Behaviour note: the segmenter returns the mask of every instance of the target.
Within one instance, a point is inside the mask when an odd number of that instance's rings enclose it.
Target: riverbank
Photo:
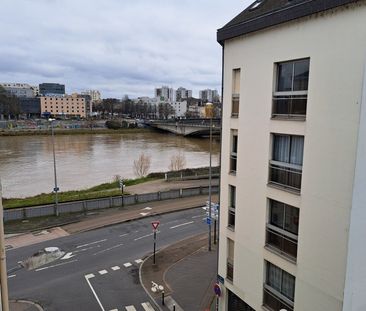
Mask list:
[[[94,134],[116,134],[137,133],[141,133],[150,132],[153,130],[150,128],[131,128],[112,130],[114,129],[100,128],[72,128],[68,129],[62,128],[55,128],[54,130],[56,135],[71,135]],[[51,129],[8,129],[6,130],[0,130],[0,136],[24,136],[45,135],[51,135]]]

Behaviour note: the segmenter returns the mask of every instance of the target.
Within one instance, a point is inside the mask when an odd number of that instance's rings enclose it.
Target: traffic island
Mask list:
[[[212,284],[216,275],[216,247],[213,247],[212,252],[208,252],[208,238],[206,233],[205,233],[181,241],[165,248],[156,253],[154,265],[153,260],[153,255],[147,258],[140,267],[140,280],[145,290],[158,307],[162,310],[173,310],[173,303],[175,306],[175,311],[179,311],[184,309],[193,311],[195,306],[199,311],[202,305],[206,305],[206,301],[210,301],[213,295]],[[208,256],[210,256],[211,265],[207,265]],[[200,278],[200,282],[195,281],[198,276]],[[163,295],[165,303],[163,305]],[[207,278],[207,281],[202,280]]]

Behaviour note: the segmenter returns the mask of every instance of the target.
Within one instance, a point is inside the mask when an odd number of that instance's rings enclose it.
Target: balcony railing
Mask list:
[[[230,173],[232,174],[236,174],[237,168],[237,154],[233,152],[232,152],[230,156]]]
[[[232,105],[231,116],[234,117],[238,117],[239,113],[239,94],[233,94],[232,97]]]
[[[302,166],[285,163],[274,161],[270,161],[269,170],[269,183],[271,184],[278,185],[282,187],[288,188],[297,192],[300,192],[301,188]]]
[[[272,225],[268,224],[266,230],[266,243],[269,248],[273,248],[276,251],[290,258],[291,260],[296,261],[297,255],[297,247],[298,243],[297,240],[297,236],[282,229],[276,227]]]
[[[231,207],[229,207],[228,223],[228,227],[234,230],[235,228],[235,208]]]
[[[307,101],[307,91],[303,92],[297,92],[300,93],[305,93],[300,95],[276,95],[273,97],[272,118],[288,118],[305,119],[306,115]]]
[[[293,306],[293,302],[288,299],[285,297],[280,298],[282,295],[278,293],[267,285],[265,285],[264,289],[263,302],[264,306],[271,310],[276,311],[283,309],[287,310],[288,311],[292,311],[294,310]]]
[[[227,266],[226,277],[229,281],[233,281],[233,270],[234,266],[232,261],[229,258],[227,261]]]

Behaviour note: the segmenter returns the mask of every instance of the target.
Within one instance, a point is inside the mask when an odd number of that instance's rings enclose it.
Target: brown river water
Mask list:
[[[133,170],[133,162],[143,152],[151,156],[151,163],[150,172],[168,171],[171,157],[180,152],[184,154],[186,161],[186,167],[191,168],[209,166],[209,138],[187,138],[163,133],[149,132],[144,133],[77,135],[56,135],[55,140],[58,186],[61,191],[82,189],[112,180],[115,175],[119,175],[123,178],[135,178]],[[0,137],[0,178],[3,185],[3,197],[22,197],[52,192],[54,186],[52,140],[51,136],[18,136],[14,137]],[[218,165],[220,145],[218,141],[213,140],[212,165]]]

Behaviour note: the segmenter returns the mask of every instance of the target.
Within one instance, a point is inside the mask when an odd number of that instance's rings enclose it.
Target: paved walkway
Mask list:
[[[10,301],[9,303],[9,307],[10,311],[42,311],[43,309],[42,307],[35,303],[29,301],[21,300],[17,300],[15,301]]]

